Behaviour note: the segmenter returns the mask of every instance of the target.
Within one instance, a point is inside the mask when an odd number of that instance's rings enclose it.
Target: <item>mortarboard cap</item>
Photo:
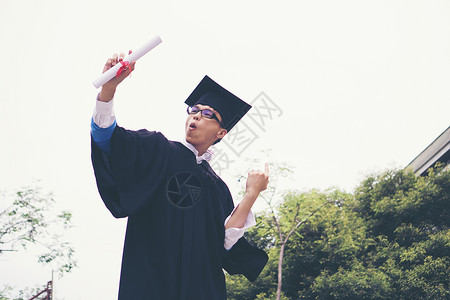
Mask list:
[[[209,77],[206,75],[190,95],[185,102],[188,106],[193,106],[197,104],[207,105],[213,108],[219,112],[223,122],[225,129],[229,132],[234,126],[248,111],[252,106],[248,104],[221,86]]]

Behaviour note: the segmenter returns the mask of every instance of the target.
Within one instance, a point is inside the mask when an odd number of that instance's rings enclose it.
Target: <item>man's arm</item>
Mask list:
[[[259,195],[259,193],[267,189],[269,174],[268,164],[266,162],[265,168],[265,172],[252,170],[248,174],[246,185],[246,191],[244,196],[241,202],[236,209],[230,218],[225,226],[225,229],[232,228],[241,228],[244,226],[251,209],[254,203]]]
[[[117,77],[115,77],[103,85],[97,99],[96,105],[91,123],[91,135],[94,142],[103,152],[110,153],[110,140],[116,126],[116,123],[113,108],[113,99],[117,87],[134,69],[136,62],[132,62],[129,67]],[[108,59],[103,69],[103,73],[111,68],[122,60],[125,54],[121,53],[120,56],[114,53],[113,57]]]
[[[103,118],[111,121],[107,123],[104,121],[102,122],[102,115],[100,115],[96,112],[94,112],[94,115],[91,121],[91,134],[93,142],[104,152],[108,154],[110,153],[110,148],[111,138],[116,126],[116,122],[113,116],[108,118]],[[97,106],[105,102],[97,101]]]
[[[97,100],[104,102],[108,102],[113,99],[117,86],[133,71],[135,67],[136,61],[130,62],[130,67],[126,67],[125,71],[121,73],[118,77],[113,78],[102,86],[100,93]],[[103,73],[113,67],[123,59],[125,55],[122,52],[118,57],[117,53],[114,53],[113,57],[108,59],[104,66]],[[132,51],[130,49],[129,53],[130,55]]]

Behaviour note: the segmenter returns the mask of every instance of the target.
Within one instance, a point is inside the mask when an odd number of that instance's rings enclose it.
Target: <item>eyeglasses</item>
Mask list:
[[[208,119],[213,119],[217,120],[221,127],[224,127],[223,123],[221,122],[213,111],[209,109],[199,109],[198,107],[194,106],[188,106],[187,109],[187,113],[192,115],[196,115],[199,111],[200,112],[202,117]]]

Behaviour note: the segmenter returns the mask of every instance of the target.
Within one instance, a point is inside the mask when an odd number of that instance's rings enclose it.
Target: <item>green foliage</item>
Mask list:
[[[26,300],[30,299],[41,291],[45,289],[45,287],[43,286],[36,287],[32,288],[28,287],[24,289],[20,290],[16,290],[16,289],[8,285],[5,285],[0,291],[0,300]]]
[[[356,262],[350,269],[339,268],[337,272],[331,273],[325,270],[315,280],[311,287],[307,290],[300,293],[300,298],[315,299],[392,299],[392,289],[390,285],[388,276],[379,270],[362,266],[360,262]]]
[[[402,224],[412,224],[418,227],[423,227],[423,230],[437,230],[450,227],[450,219],[447,217],[450,209],[449,205],[450,201],[450,178],[449,171],[443,172],[442,168],[431,169],[425,177],[416,177],[413,172],[406,170],[391,170],[375,176],[371,176],[364,181],[357,189],[355,195],[358,204],[354,209],[372,225],[373,234],[383,234],[389,237],[394,236],[394,231]]]
[[[344,203],[351,201],[350,195],[338,190],[331,190],[324,193],[312,191],[302,197],[315,199],[319,202],[331,201],[333,203],[339,203],[339,205],[328,205],[323,207],[302,227],[298,229],[286,249],[285,268],[283,286],[283,290],[290,298],[296,298],[299,293],[309,289],[315,279],[325,270],[332,273],[337,272],[340,268],[352,266],[354,262],[373,242],[365,233],[365,224],[351,211],[349,211]]]
[[[41,264],[51,264],[61,275],[66,272],[70,272],[76,265],[74,257],[74,250],[71,244],[62,240],[63,234],[71,225],[72,214],[66,210],[55,214],[52,209],[52,206],[55,202],[51,194],[43,194],[39,187],[26,187],[10,196],[3,195],[2,206],[0,209],[0,255],[5,253],[18,251],[22,249],[26,250],[31,244],[42,251],[37,260]]]
[[[369,176],[357,187],[354,194],[348,194],[334,188],[324,192],[313,190],[306,192],[290,191],[281,195],[281,199],[273,202],[278,204],[270,211],[258,217],[258,225],[247,233],[247,238],[255,244],[266,249],[269,254],[269,262],[256,282],[250,283],[242,277],[227,276],[229,299],[274,299],[277,286],[277,267],[281,244],[274,215],[278,221],[283,236],[287,235],[295,220],[300,220],[325,203],[332,203],[322,207],[304,224],[295,230],[285,248],[283,266],[283,282],[282,291],[287,299],[450,299],[450,220],[449,216],[450,200],[450,171],[437,167],[424,176],[418,177],[408,170],[391,170]]]

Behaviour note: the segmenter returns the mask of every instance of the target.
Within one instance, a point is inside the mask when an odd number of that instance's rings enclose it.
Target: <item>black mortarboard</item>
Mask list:
[[[233,127],[248,111],[252,106],[248,104],[221,86],[209,77],[206,75],[190,95],[185,102],[188,106],[193,106],[197,104],[207,105],[213,108],[219,112],[223,122],[225,129],[229,132]]]

